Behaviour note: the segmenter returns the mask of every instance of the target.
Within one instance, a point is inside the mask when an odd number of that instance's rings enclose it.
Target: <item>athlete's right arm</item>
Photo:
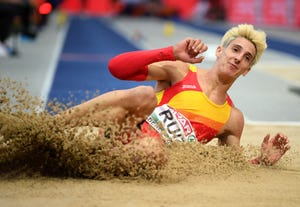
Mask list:
[[[159,49],[151,50],[136,51],[124,53],[117,56],[111,59],[108,66],[111,74],[120,79],[125,80],[133,80],[137,81],[152,80],[167,80],[169,77],[167,72],[158,70],[156,70],[160,68],[165,69],[170,69],[174,68],[174,64],[170,64],[166,63],[160,65],[159,62],[164,61],[169,61],[180,60],[184,62],[193,63],[200,63],[204,58],[203,56],[197,57],[199,53],[207,51],[207,47],[200,39],[187,38],[173,46],[168,47]]]
[[[108,67],[112,75],[122,80],[128,80],[143,81],[148,79],[148,69],[149,71],[148,65],[153,63],[167,60],[174,61],[175,59],[173,52],[173,47],[172,46],[153,50],[145,50],[129,52],[123,53],[111,59],[108,65]]]

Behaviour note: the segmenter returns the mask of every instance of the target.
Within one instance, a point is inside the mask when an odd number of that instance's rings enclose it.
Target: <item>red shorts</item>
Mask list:
[[[159,133],[146,121],[144,121],[141,125],[141,131],[144,136],[153,137],[151,138],[161,139],[161,137]]]

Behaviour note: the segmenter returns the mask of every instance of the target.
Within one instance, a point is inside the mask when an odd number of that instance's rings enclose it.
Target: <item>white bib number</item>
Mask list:
[[[165,140],[167,143],[171,143],[173,141],[179,141],[183,142],[185,141],[192,142],[196,141],[196,137],[194,131],[190,122],[186,117],[179,112],[174,109],[166,104],[164,104],[164,105],[156,107],[152,113],[146,120]]]

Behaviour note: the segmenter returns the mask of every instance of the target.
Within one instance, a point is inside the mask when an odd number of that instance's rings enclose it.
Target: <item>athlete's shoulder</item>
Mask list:
[[[244,124],[244,116],[243,112],[239,109],[235,107],[232,107],[230,118],[231,122],[238,126],[242,127]]]

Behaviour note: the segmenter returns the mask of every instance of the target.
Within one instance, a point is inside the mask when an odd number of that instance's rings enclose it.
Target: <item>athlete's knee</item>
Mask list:
[[[138,104],[141,108],[148,108],[149,110],[153,110],[155,107],[157,103],[157,99],[153,87],[149,86],[141,86],[137,87],[137,93],[136,93]]]
[[[154,87],[148,86],[140,86],[139,89],[141,93],[140,96],[141,94],[140,98],[145,101],[146,99],[147,101],[147,102],[151,103],[155,105],[156,105],[157,101],[154,89],[152,88]]]
[[[152,87],[148,86],[137,86],[139,87],[132,88],[131,91],[128,91],[130,95],[129,98],[128,112],[134,115],[143,119],[149,115],[149,113],[150,115],[156,106],[157,102],[157,101],[154,90]]]

